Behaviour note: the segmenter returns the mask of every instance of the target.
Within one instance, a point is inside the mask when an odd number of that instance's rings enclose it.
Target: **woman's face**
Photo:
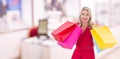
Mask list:
[[[83,10],[81,13],[81,17],[80,17],[83,23],[84,21],[85,23],[89,21],[90,17],[89,12],[87,10]]]

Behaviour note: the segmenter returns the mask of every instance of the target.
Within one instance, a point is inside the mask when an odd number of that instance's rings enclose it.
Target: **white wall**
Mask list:
[[[22,5],[21,3],[22,14],[22,17],[24,21],[29,27],[32,26],[32,9],[31,8],[32,4],[32,0],[23,0],[21,1]]]
[[[0,59],[18,59],[20,57],[21,51],[20,52],[21,48],[21,43],[24,37],[25,38],[27,35],[27,31],[25,30],[21,31],[18,31],[10,33],[2,34],[0,34]]]
[[[33,4],[34,8],[34,12],[33,10],[34,14],[34,20],[36,27],[38,24],[38,20],[41,19],[45,18],[47,16],[45,12],[44,4],[44,0],[33,0],[34,2],[34,6]]]

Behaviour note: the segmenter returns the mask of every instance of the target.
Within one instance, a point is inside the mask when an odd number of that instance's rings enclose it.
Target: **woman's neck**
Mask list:
[[[82,27],[85,28],[88,26],[88,23],[84,22],[82,22]]]
[[[82,34],[88,26],[88,23],[82,23],[81,29],[82,27]]]

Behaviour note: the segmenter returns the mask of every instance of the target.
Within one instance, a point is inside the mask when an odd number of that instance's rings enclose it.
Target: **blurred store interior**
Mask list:
[[[95,47],[95,53],[96,59],[118,59],[120,58],[119,53],[120,55],[120,29],[120,0],[0,0],[0,43],[0,59],[71,59],[71,58],[74,48],[72,49],[65,49],[59,46],[56,42],[56,41],[51,34],[51,32],[57,28],[66,21],[72,21],[72,19],[78,19],[81,8],[85,6],[90,8],[92,12],[92,21],[100,25],[107,25],[110,29],[113,35],[119,43],[114,46],[114,47],[101,51],[103,52],[98,53]]]

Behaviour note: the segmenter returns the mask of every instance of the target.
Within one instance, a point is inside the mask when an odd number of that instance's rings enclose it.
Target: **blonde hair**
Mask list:
[[[81,25],[82,27],[81,15],[82,11],[86,10],[87,12],[88,10],[89,16],[90,17],[88,23],[88,24],[90,28],[92,28],[92,24],[91,20],[92,18],[92,14],[90,8],[86,7],[82,7],[84,8],[81,10],[79,18]]]

